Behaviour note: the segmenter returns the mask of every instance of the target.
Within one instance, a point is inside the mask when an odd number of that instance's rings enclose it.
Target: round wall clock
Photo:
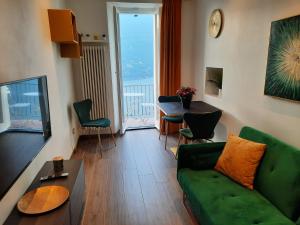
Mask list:
[[[214,38],[216,38],[220,35],[222,27],[222,23],[223,23],[222,13],[220,9],[215,9],[211,14],[209,22],[209,35]]]

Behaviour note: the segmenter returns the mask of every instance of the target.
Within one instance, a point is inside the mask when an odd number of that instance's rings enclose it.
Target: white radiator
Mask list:
[[[83,98],[85,99],[89,98],[92,100],[93,104],[91,115],[92,119],[100,118],[104,117],[108,118],[108,106],[107,87],[110,87],[107,84],[107,78],[109,73],[108,56],[108,47],[106,43],[102,43],[85,42],[83,45],[83,56],[80,60],[80,67],[81,71],[82,83]]]

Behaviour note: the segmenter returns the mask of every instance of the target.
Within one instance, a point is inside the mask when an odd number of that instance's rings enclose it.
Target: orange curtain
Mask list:
[[[180,88],[181,80],[181,4],[182,4],[181,0],[163,0],[162,14],[161,19],[161,26],[160,49],[160,95],[176,95],[176,90]],[[178,126],[173,125],[169,127],[169,132],[174,132],[178,131]]]

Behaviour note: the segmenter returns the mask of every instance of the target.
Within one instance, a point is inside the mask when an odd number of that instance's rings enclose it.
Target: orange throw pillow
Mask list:
[[[214,169],[229,177],[235,181],[252,190],[254,189],[253,184],[255,176],[256,170],[258,166],[266,148],[265,144],[258,143],[243,139],[234,135],[229,135],[228,140],[222,153],[218,160],[218,161]]]

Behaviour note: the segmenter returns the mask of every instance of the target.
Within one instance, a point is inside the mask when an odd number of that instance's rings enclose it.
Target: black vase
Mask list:
[[[182,102],[183,108],[188,109],[190,108],[191,103],[192,99],[192,95],[189,95],[185,96],[181,96],[181,100]]]

